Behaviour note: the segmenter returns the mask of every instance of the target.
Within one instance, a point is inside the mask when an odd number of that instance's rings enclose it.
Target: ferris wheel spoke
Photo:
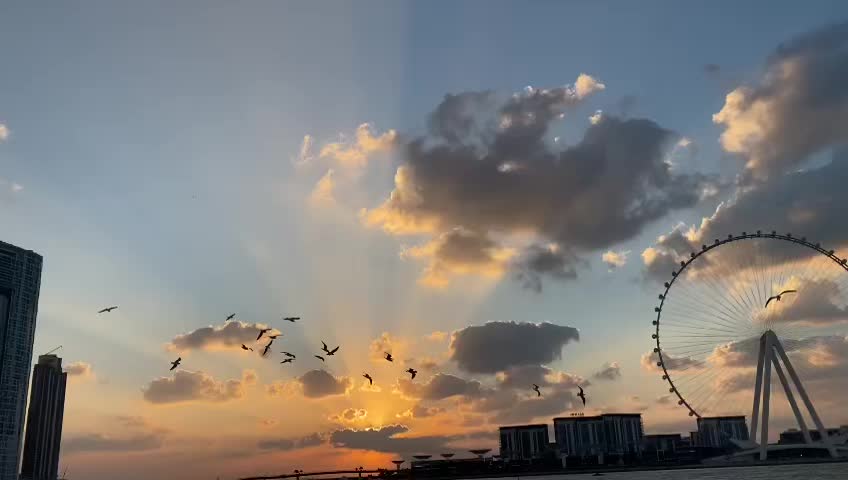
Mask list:
[[[738,323],[738,319],[728,316],[723,312],[717,311],[707,303],[698,298],[692,297],[691,300],[694,304],[685,300],[678,301],[682,306],[687,307],[696,312],[702,312],[706,309],[712,309],[717,318],[716,321],[720,318],[729,326],[735,328]],[[696,303],[700,305],[695,305]]]

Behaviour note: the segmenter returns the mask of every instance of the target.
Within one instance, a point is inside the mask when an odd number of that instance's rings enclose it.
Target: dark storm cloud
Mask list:
[[[447,94],[430,116],[429,123],[429,130],[432,136],[453,144],[460,143],[462,140],[481,133],[476,130],[482,114],[494,107],[495,101],[495,95],[491,92],[466,92],[458,94]]]
[[[304,396],[311,398],[320,398],[333,395],[338,395],[343,394],[351,387],[352,383],[348,377],[341,377],[337,378],[324,370],[310,370],[297,379],[301,385]]]
[[[726,151],[740,154],[746,162],[745,180],[760,180],[785,173],[807,162],[812,155],[829,148],[848,143],[848,33],[848,22],[833,25],[802,35],[779,46],[769,59],[762,79],[757,85],[739,87],[727,95],[725,106],[713,117],[713,121],[724,126],[721,142]]]
[[[407,379],[402,379],[398,381],[397,387],[401,394],[408,397],[426,400],[439,400],[455,396],[463,396],[470,397],[479,396],[483,391],[480,383],[474,380],[467,380],[450,374],[438,373],[432,377],[425,383],[417,383]]]
[[[184,351],[198,349],[239,348],[241,344],[251,344],[255,342],[260,329],[269,327],[259,323],[250,324],[237,321],[232,321],[219,326],[211,326],[203,327],[188,333],[177,335],[168,345],[169,350]],[[272,330],[269,334],[280,334],[278,330]]]
[[[621,378],[621,371],[620,366],[618,362],[613,362],[602,365],[600,369],[593,374],[592,377],[598,380],[605,380],[612,381]]]
[[[172,377],[160,377],[150,382],[143,390],[143,396],[146,401],[156,404],[176,403],[193,401],[210,402],[222,402],[241,398],[244,394],[244,382],[239,379],[231,379],[224,382],[216,380],[211,376],[199,371],[177,370]]]
[[[494,373],[518,366],[547,364],[561,358],[562,348],[571,341],[579,341],[579,333],[575,328],[547,323],[490,322],[480,326],[472,326],[453,332],[451,343],[451,359],[457,362],[458,367],[466,372],[477,373]]]
[[[380,207],[364,213],[365,221],[394,234],[426,233],[435,237],[458,228],[495,243],[506,246],[510,235],[531,233],[537,245],[554,244],[569,255],[551,255],[534,246],[523,256],[527,261],[514,264],[526,285],[537,288],[543,275],[561,279],[575,278],[574,254],[604,248],[637,235],[646,224],[667,214],[671,210],[695,205],[712,179],[699,175],[686,175],[673,172],[665,157],[679,136],[647,119],[622,119],[607,115],[588,127],[582,140],[562,151],[551,150],[545,137],[553,121],[601,86],[587,75],[573,86],[556,89],[529,89],[498,104],[496,122],[480,122],[475,114],[467,113],[484,98],[491,99],[489,94],[448,96],[431,118],[432,136],[410,140],[400,148],[403,160],[395,178],[395,190]],[[447,258],[437,253],[431,262],[455,263],[459,257]],[[480,248],[468,252],[479,256]]]

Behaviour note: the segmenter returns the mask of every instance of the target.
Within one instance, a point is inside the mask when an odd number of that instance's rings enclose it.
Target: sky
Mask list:
[[[842,1],[675,4],[653,0],[630,5],[612,2],[147,2],[135,5],[88,1],[55,5],[7,3],[0,7],[0,219],[3,240],[36,251],[45,258],[34,352],[43,353],[57,346],[69,373],[61,464],[71,478],[203,478],[286,472],[296,468],[384,466],[395,456],[497,446],[497,425],[542,421],[573,412],[642,411],[647,432],[689,432],[695,423],[670,393],[651,359],[657,295],[678,261],[711,239],[758,229],[798,232],[840,251],[848,247],[848,231],[840,225],[848,136],[848,6]],[[825,424],[848,424],[838,400],[848,389],[848,354],[838,267],[826,275],[781,277],[784,285],[816,285],[822,302],[786,299],[778,312],[801,333],[793,358],[809,375]],[[700,362],[732,370],[713,385],[748,410],[751,392],[718,382],[750,375],[750,361],[738,342],[715,346]],[[691,271],[694,294],[723,287],[707,283],[710,274],[745,282],[752,266],[717,254],[711,268]],[[765,249],[774,271],[813,261],[807,256]],[[281,333],[265,359],[254,335],[265,325]],[[787,408],[775,406],[773,432],[792,425]],[[324,362],[315,358],[323,341],[341,350]],[[577,384],[585,387],[589,398],[585,411],[575,398]],[[284,349],[298,356],[291,364],[279,364]]]

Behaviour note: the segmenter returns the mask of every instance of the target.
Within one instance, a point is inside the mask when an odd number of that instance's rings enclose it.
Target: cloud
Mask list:
[[[454,274],[501,274],[506,267],[532,270],[532,263],[518,262],[507,266],[491,252],[511,252],[510,257],[533,257],[522,249],[551,243],[568,256],[610,247],[639,233],[645,225],[675,210],[697,204],[706,185],[715,181],[702,175],[685,175],[672,172],[665,158],[679,136],[646,119],[624,119],[603,115],[602,120],[588,127],[581,141],[560,151],[552,151],[546,139],[551,123],[603,85],[587,76],[580,76],[575,85],[552,89],[529,89],[503,100],[486,91],[447,97],[430,118],[430,130],[427,136],[405,140],[399,147],[401,163],[396,172],[394,190],[382,204],[361,214],[364,223],[394,235],[429,235],[428,250],[417,257],[430,262],[424,270],[437,272],[438,285]],[[461,238],[477,248],[457,249],[450,263],[439,263],[438,247]],[[575,277],[572,261],[558,263],[570,268],[549,268],[550,262],[541,262],[540,276],[567,279]],[[462,269],[452,270],[449,265],[461,265]],[[460,125],[455,131],[446,126]]]
[[[258,375],[255,370],[249,369],[245,369],[242,374],[242,380],[245,386],[250,386],[255,385],[258,381]]]
[[[606,86],[593,77],[585,73],[581,73],[576,80],[574,89],[578,99],[583,99],[596,92],[604,90]]]
[[[601,259],[610,269],[623,267],[627,261],[627,257],[630,251],[617,251],[609,250],[602,254]]]
[[[365,420],[368,414],[367,410],[365,409],[347,408],[338,414],[332,415],[327,419],[333,422],[344,423],[353,423]]]
[[[310,162],[314,157],[313,152],[314,138],[310,135],[305,135],[302,141],[298,156],[292,160],[295,165],[300,166],[304,165]]]
[[[590,123],[593,125],[600,123],[603,117],[603,113],[602,110],[596,110],[589,118]]]
[[[577,385],[587,386],[590,383],[581,377],[572,375],[564,372],[557,371],[541,365],[525,365],[513,367],[498,373],[496,377],[498,387],[501,389],[515,389],[523,391],[527,390],[531,384],[536,384],[542,387],[555,387],[565,389],[575,389]]]
[[[546,364],[561,358],[562,348],[571,341],[579,341],[579,333],[575,328],[547,323],[540,324],[508,322],[492,322],[479,326],[472,326],[453,332],[450,347],[452,360],[456,361],[459,369],[472,373],[495,373],[517,366]]]
[[[343,140],[339,142],[325,144],[320,151],[320,157],[331,159],[344,167],[353,168],[359,168],[365,166],[372,154],[384,153],[392,149],[396,145],[397,135],[396,130],[389,130],[377,136],[372,133],[372,127],[367,123],[363,123],[357,129],[352,141]]]
[[[443,331],[435,331],[424,337],[428,340],[436,342],[441,342],[445,341],[448,337],[448,333]]]
[[[10,135],[10,131],[6,125],[1,123],[0,124],[0,142],[5,142],[3,141],[9,140],[8,139]]]
[[[242,344],[254,344],[260,329],[268,328],[266,324],[256,323],[250,324],[239,321],[232,321],[219,326],[211,326],[203,327],[188,333],[178,335],[166,346],[170,351],[239,349]],[[267,334],[271,335],[280,334],[278,330],[274,329]]]
[[[345,394],[352,387],[352,381],[347,377],[336,377],[324,370],[310,370],[296,380],[301,384],[303,395],[308,398],[321,398],[329,396]]]
[[[620,366],[618,362],[613,362],[609,363],[602,365],[601,369],[594,373],[591,377],[599,380],[607,380],[612,381],[621,378]]]
[[[94,377],[94,373],[90,364],[86,362],[81,361],[77,361],[66,365],[64,368],[69,377],[77,377],[82,379],[86,379]]]
[[[269,418],[265,418],[267,419],[262,419],[258,422],[262,427],[269,428],[273,427],[279,424],[279,421],[275,419]]]
[[[143,397],[148,402],[156,404],[168,404],[186,402],[209,402],[213,403],[224,402],[244,397],[244,380],[238,379],[232,379],[225,381],[215,380],[212,376],[200,371],[177,370],[172,377],[160,377],[150,382],[143,390]]]
[[[104,434],[91,433],[73,436],[62,441],[62,449],[63,453],[101,452],[123,452],[146,451],[159,449],[163,443],[163,435],[149,433],[134,435],[126,437],[114,437]]]
[[[306,448],[323,444],[325,441],[325,437],[319,433],[314,433],[303,437],[295,438],[269,439],[261,440],[257,443],[257,447],[262,450],[288,451],[297,449]]]
[[[663,360],[668,371],[680,370],[697,371],[695,370],[703,365],[703,361],[685,356],[675,356],[663,351]],[[658,366],[659,358],[658,354],[653,352],[646,352],[640,358],[640,364],[644,370],[657,373],[662,373],[662,367]]]
[[[672,399],[671,395],[663,395],[656,398],[655,402],[660,405],[667,405],[671,404],[673,399]]]
[[[546,277],[561,280],[577,279],[577,266],[585,263],[569,249],[565,249],[555,243],[544,245],[533,245],[525,249],[518,262],[513,265],[516,272],[516,278],[520,280],[523,286],[538,293],[542,292],[542,278]]]
[[[414,407],[403,412],[396,414],[396,418],[425,418],[434,416],[446,412],[446,409],[439,407],[427,407],[417,403]]]
[[[314,206],[327,206],[335,203],[334,191],[335,187],[334,173],[334,169],[328,169],[326,173],[318,181],[310,194],[309,199],[310,203]]]
[[[482,390],[479,382],[472,380],[468,380],[449,374],[439,373],[431,377],[427,383],[417,383],[408,379],[399,379],[396,388],[399,393],[408,398],[415,398],[427,400],[439,400],[455,396],[464,396],[468,397],[480,395]]]
[[[400,436],[409,432],[409,428],[402,425],[388,425],[381,428],[358,430],[348,429],[338,430],[331,433],[329,439],[330,443],[336,448],[342,448],[373,451],[396,454],[406,456],[416,454],[437,452],[450,450],[449,444],[454,441],[458,441],[468,437],[463,435],[447,436],[430,436],[412,437]]]
[[[403,363],[403,356],[408,349],[408,342],[403,339],[397,337],[393,337],[387,332],[383,332],[379,337],[373,340],[369,345],[369,357],[372,362],[383,365],[386,362],[385,357],[385,352],[394,355],[396,363],[399,359]]]
[[[778,47],[768,60],[761,81],[756,85],[739,87],[729,93],[721,110],[713,116],[713,121],[725,128],[721,136],[721,145],[726,151],[741,155],[745,161],[746,175],[760,180],[784,173],[805,163],[810,156],[833,146],[844,145],[848,142],[848,131],[843,127],[848,121],[848,99],[846,83],[848,74],[848,22],[833,25],[801,35]]]

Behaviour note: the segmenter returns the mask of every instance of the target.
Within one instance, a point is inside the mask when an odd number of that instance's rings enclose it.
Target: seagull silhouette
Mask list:
[[[234,319],[236,315],[237,314],[233,313],[226,317],[225,321],[229,321]]]
[[[241,347],[242,349],[248,351],[246,350],[253,351],[253,349],[249,347],[245,346],[247,345],[242,344]]]
[[[406,372],[411,374],[411,378],[413,381],[415,377],[418,372],[412,368],[410,368],[406,370]]]
[[[288,321],[293,323],[299,320],[300,320],[301,317],[284,317],[283,319],[284,321]]]
[[[171,361],[171,365],[172,365],[169,371],[173,371],[175,369],[180,365],[181,361],[181,357],[177,357],[179,358],[172,362]]]
[[[367,379],[369,380],[369,384],[372,385],[373,385],[373,380],[369,373],[364,373],[362,376]]]
[[[538,397],[542,396],[541,395],[540,388],[538,385],[534,384],[532,386],[534,391],[536,392]]]
[[[257,341],[266,333],[272,330],[271,328],[264,328],[266,329],[261,329],[260,328],[259,333],[256,339]]]
[[[261,355],[264,357],[268,352],[270,349],[271,345],[269,342],[269,344],[265,346]]]
[[[797,290],[791,289],[787,290],[785,290],[776,295],[772,296],[768,298],[764,308],[767,307],[772,300],[781,301],[781,297],[785,294],[790,293],[797,293]]]
[[[315,358],[319,359],[323,362],[325,361],[324,357],[318,355],[314,355]]]
[[[328,354],[327,355],[331,356],[335,354],[339,349],[340,347],[338,346],[333,349],[333,350],[328,351],[324,351]]]
[[[285,355],[290,358],[295,358],[297,357],[289,352],[282,351],[284,352],[279,352]]]
[[[392,362],[393,362],[393,359],[392,354],[388,353],[385,353],[385,357],[384,357],[387,361]]]
[[[582,399],[583,405],[584,407],[586,404],[586,397],[582,388],[583,387],[578,386],[579,391],[580,392],[576,395]]]
[[[280,362],[282,364],[288,363],[292,363],[294,359],[292,358],[287,358]]]
[[[98,311],[97,313],[100,314],[105,313],[109,313],[114,310],[118,308],[117,306],[113,306],[111,307],[105,308]]]

